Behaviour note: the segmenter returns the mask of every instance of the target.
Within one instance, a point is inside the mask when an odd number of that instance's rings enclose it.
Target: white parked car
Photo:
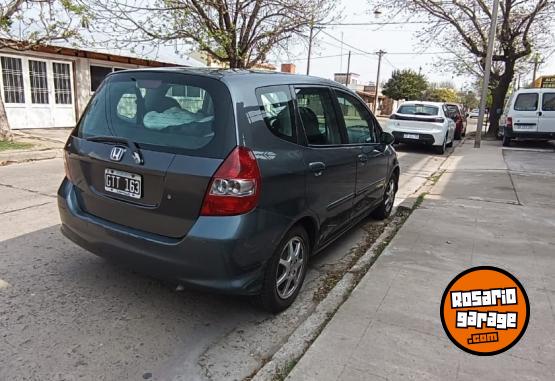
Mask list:
[[[544,140],[555,139],[555,88],[533,88],[531,89],[521,89],[514,93],[508,103],[500,120],[500,135],[503,137],[503,146],[509,146],[512,139],[539,139]]]
[[[472,119],[480,117],[479,116],[479,109],[475,108],[477,109],[472,109],[468,115],[468,117]]]
[[[392,114],[384,130],[392,134],[397,142],[433,145],[438,153],[443,154],[448,146],[452,146],[454,140],[455,128],[455,121],[446,115],[450,115],[446,107],[445,103],[414,101],[403,102],[396,112]]]

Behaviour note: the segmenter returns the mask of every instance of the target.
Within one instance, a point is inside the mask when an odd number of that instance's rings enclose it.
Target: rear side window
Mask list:
[[[555,93],[544,93],[543,95],[542,108],[543,111],[555,111]]]
[[[78,128],[78,136],[84,138],[96,136],[114,136],[127,138],[140,145],[157,150],[203,156],[222,158],[229,152],[234,141],[233,134],[233,116],[231,102],[228,90],[221,82],[213,79],[175,73],[153,72],[123,72],[109,77],[96,93],[85,113]]]
[[[456,117],[460,115],[460,111],[458,106],[454,105],[446,105],[446,114],[450,115],[448,116],[452,116]]]
[[[309,144],[312,145],[330,145],[341,144],[341,136],[338,124],[334,116],[335,113],[330,92],[327,88],[301,88],[296,90],[296,96],[300,118]]]
[[[297,141],[294,119],[294,113],[293,100],[288,87],[280,86],[278,87],[272,87],[262,88],[257,90],[257,95],[260,107],[263,114],[263,118],[268,128],[275,136],[288,141],[296,143]]]
[[[369,113],[365,110],[363,105],[358,100],[351,96],[343,93],[337,93],[337,98],[346,127],[348,138],[348,142],[353,144],[358,143],[372,143],[377,142],[373,125],[370,121]]]
[[[424,105],[420,104],[414,104],[410,105],[401,105],[396,113],[411,115],[436,116],[439,112],[439,108],[435,106]]]
[[[538,106],[538,93],[524,93],[518,95],[515,102],[514,110],[519,111],[536,111]]]

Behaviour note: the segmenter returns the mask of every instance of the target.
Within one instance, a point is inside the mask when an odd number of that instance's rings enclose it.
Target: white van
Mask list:
[[[504,113],[500,120],[500,133],[503,139],[503,146],[509,146],[512,139],[555,139],[555,88],[533,88],[531,89],[521,89],[514,93],[504,111]]]

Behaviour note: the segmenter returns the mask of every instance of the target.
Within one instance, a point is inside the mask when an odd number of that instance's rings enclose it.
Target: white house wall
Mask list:
[[[107,61],[37,52],[17,52],[5,50],[0,50],[0,56],[19,58],[22,60],[22,72],[25,103],[7,103],[5,97],[2,74],[0,77],[0,91],[10,125],[12,129],[67,127],[73,127],[85,108],[92,95],[90,65],[129,69],[142,67],[141,66]],[[31,83],[29,73],[29,59],[46,62],[48,82],[48,104],[32,104]],[[56,104],[54,87],[53,66],[54,62],[70,64],[72,98],[70,104]],[[2,69],[0,65],[0,74]]]

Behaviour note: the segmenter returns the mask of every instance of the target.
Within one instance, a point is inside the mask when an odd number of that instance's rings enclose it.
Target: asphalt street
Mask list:
[[[55,194],[63,175],[63,164],[61,158],[0,167],[0,329],[0,380],[34,379],[49,380],[125,380],[152,379],[159,380],[242,379],[256,371],[278,348],[315,307],[314,296],[330,270],[341,266],[363,241],[365,236],[364,224],[373,223],[370,219],[354,229],[313,260],[305,284],[297,302],[287,311],[277,316],[270,315],[253,306],[247,298],[225,296],[186,290],[179,293],[170,285],[114,265],[83,250],[61,236]],[[439,167],[445,159],[429,149],[401,145],[398,149],[402,170],[398,202],[416,191]]]

